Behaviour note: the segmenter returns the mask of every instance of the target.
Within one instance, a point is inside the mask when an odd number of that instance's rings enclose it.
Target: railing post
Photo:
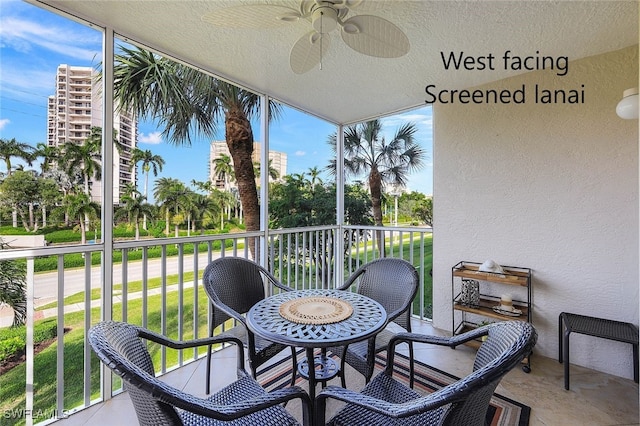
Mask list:
[[[337,131],[336,166],[336,222],[337,226],[335,238],[336,242],[334,245],[334,257],[335,261],[334,276],[334,286],[338,287],[342,285],[344,281],[344,253],[345,249],[344,226],[344,185],[345,181],[344,170],[344,129],[343,125],[338,125]]]
[[[268,189],[269,175],[269,97],[261,94],[260,99],[261,127],[260,131],[262,143],[262,147],[260,155],[260,229],[263,234],[259,239],[259,249],[255,261],[264,267],[268,268],[268,250],[267,252],[269,234],[268,236],[268,201],[269,193]]]
[[[26,367],[26,390],[25,413],[33,413],[34,375],[34,338],[33,334],[34,328],[34,301],[35,287],[34,258],[29,256],[26,263],[27,271],[26,280],[27,284],[26,293],[26,345],[25,349]],[[27,426],[33,426],[33,418],[30,414],[25,416]]]
[[[103,195],[102,202],[102,244],[103,248],[101,269],[102,283],[101,299],[102,303],[102,311],[101,316],[102,320],[111,320],[113,316],[113,303],[112,299],[113,289],[113,226],[113,184],[113,144],[112,140],[113,130],[114,94],[113,86],[114,72],[114,33],[113,28],[105,28],[103,34],[103,47],[102,70],[103,74],[102,83],[103,105],[102,157],[104,165],[103,169],[102,190]],[[101,375],[102,397],[106,400],[112,398],[111,371],[101,362]]]

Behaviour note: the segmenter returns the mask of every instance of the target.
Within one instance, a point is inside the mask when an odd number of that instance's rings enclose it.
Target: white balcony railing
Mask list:
[[[25,369],[12,369],[0,378],[0,389],[3,380],[22,381],[25,391],[21,398],[0,403],[4,419],[21,419],[18,424],[45,424],[106,399],[121,391],[121,383],[116,379],[104,386],[100,365],[86,342],[88,328],[101,319],[123,320],[141,325],[178,339],[202,337],[208,333],[210,305],[201,285],[202,272],[210,261],[221,256],[252,257],[247,242],[251,238],[262,242],[256,248],[265,247],[267,267],[282,281],[295,288],[333,288],[362,264],[379,257],[382,249],[387,257],[398,257],[410,261],[420,272],[420,289],[413,306],[413,314],[425,320],[431,313],[431,230],[424,228],[394,228],[321,226],[260,232],[114,242],[112,254],[108,257],[103,244],[94,244],[0,251],[0,261],[13,259],[26,260],[27,274],[27,339]],[[193,350],[156,352],[152,350],[157,371],[162,374],[199,358],[202,354]],[[40,353],[33,342],[36,325],[48,321],[57,329],[57,337],[53,344]],[[9,326],[11,317],[0,314],[0,327]],[[37,272],[45,262],[56,272]],[[105,264],[104,259],[111,259],[110,264]]]

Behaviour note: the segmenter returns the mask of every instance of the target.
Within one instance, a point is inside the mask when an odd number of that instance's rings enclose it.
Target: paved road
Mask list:
[[[35,308],[58,300],[58,272],[48,272],[35,275],[34,302]],[[69,296],[85,290],[85,268],[65,269],[64,276],[64,297]],[[127,282],[142,281],[142,261],[130,261],[127,268]],[[148,259],[148,279],[160,277],[162,272],[161,259]],[[13,318],[13,310],[3,305],[0,309],[0,327],[10,326]],[[100,288],[102,282],[100,265],[94,265],[91,269],[91,288]],[[178,274],[179,266],[178,257],[168,257],[166,263],[166,275]],[[183,255],[183,272],[194,271],[194,255]],[[122,284],[122,264],[114,264],[113,273],[113,284]],[[208,253],[199,254],[197,267],[200,271],[209,263]],[[217,253],[212,255],[212,259],[219,257]]]

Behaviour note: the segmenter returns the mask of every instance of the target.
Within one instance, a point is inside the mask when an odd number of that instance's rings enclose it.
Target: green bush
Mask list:
[[[48,233],[45,237],[48,243],[53,244],[59,243],[78,242],[81,240],[81,236],[80,232],[76,232],[71,229],[66,229],[64,230],[59,230]]]
[[[0,340],[0,363],[16,354],[20,353],[25,348],[25,344],[24,340],[17,336],[4,340]]]
[[[24,350],[26,345],[26,326],[0,328],[0,363],[1,363]],[[57,322],[53,319],[35,323],[33,338],[35,344],[57,337]]]
[[[11,226],[4,226],[0,227],[0,235],[26,235],[41,234],[43,233],[42,229],[35,232],[26,231],[23,227],[19,227],[15,228]]]
[[[35,258],[35,272],[55,271],[57,267],[58,256],[55,256]],[[82,253],[64,254],[64,268],[78,268],[84,266],[85,260]],[[147,254],[149,258],[159,258],[162,254],[161,247],[148,247]],[[128,250],[128,260],[130,261],[142,259],[143,250]],[[167,256],[176,256],[178,253],[178,248],[172,244],[166,246],[166,252]],[[91,265],[99,265],[101,261],[101,256],[99,252],[92,252]],[[113,259],[116,264],[122,261],[122,252],[118,250],[113,252]],[[193,254],[193,244],[185,244],[183,247],[183,254]],[[213,250],[221,250],[221,241],[214,241],[212,244]],[[201,253],[206,251],[208,247],[206,243],[199,244],[199,252]],[[230,248],[233,246],[233,241],[229,239],[225,241],[225,247]]]

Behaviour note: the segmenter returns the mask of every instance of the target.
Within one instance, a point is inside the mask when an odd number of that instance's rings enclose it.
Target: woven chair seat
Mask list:
[[[280,405],[276,405],[260,411],[252,413],[239,419],[228,421],[221,421],[209,418],[187,411],[182,411],[179,414],[184,424],[195,425],[218,425],[222,426],[241,425],[253,426],[256,425],[269,425],[276,426],[299,425],[299,422],[294,418]],[[236,404],[253,399],[247,406],[254,404],[256,399],[265,396],[267,393],[257,382],[250,377],[243,377],[206,399],[216,405],[222,406]]]
[[[436,420],[440,418],[443,408],[409,417],[398,419],[389,418],[389,416],[373,411],[365,411],[361,409],[356,405],[347,405],[339,414],[330,421],[329,425],[336,426],[350,426],[358,424],[402,426],[410,426],[414,425],[419,426],[434,424]],[[364,387],[361,394],[394,404],[400,404],[409,403],[422,396],[413,390],[401,384],[385,374],[380,374]]]

